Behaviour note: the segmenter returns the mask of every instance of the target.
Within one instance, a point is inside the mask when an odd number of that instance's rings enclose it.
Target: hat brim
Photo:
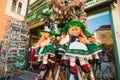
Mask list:
[[[77,26],[81,28],[83,33],[85,32],[85,28],[84,24],[79,21],[75,20],[73,21],[71,21],[65,24],[65,25],[61,30],[60,32],[63,33],[67,34],[69,28],[75,26]]]

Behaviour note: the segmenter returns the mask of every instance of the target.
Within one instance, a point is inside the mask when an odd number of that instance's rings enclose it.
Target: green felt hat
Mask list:
[[[44,14],[48,16],[51,16],[52,15],[52,11],[51,13],[48,8],[47,9],[43,9],[42,14]]]
[[[84,34],[85,30],[85,28],[84,24],[79,21],[75,20],[74,20],[72,21],[71,21],[65,24],[65,25],[61,31],[61,33],[63,33],[67,34],[69,28],[75,26],[77,26],[81,28]]]
[[[44,29],[38,29],[36,32],[39,39],[41,37],[40,32],[49,32],[51,36],[52,35],[58,35],[55,31],[48,28],[49,27],[44,27]]]

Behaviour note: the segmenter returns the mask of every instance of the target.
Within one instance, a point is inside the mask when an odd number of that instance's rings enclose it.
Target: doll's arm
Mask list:
[[[40,45],[43,41],[43,39],[41,38],[34,44],[35,48],[36,48],[40,47]]]
[[[62,34],[61,39],[59,43],[59,44],[63,45],[66,44],[70,41],[69,36],[70,35],[66,35]]]
[[[85,44],[90,42],[88,41],[86,36],[82,33],[81,34],[79,38],[80,42],[84,43]]]
[[[96,42],[96,40],[95,36],[90,36],[92,37],[88,37],[89,42]]]
[[[89,42],[96,42],[96,40],[94,34],[92,34],[86,30],[85,29],[84,34],[87,38]]]

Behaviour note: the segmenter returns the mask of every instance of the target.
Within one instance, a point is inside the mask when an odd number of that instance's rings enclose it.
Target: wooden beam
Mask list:
[[[28,26],[28,29],[31,29],[36,28],[44,24],[44,22],[39,22],[37,23],[36,23],[30,26]]]

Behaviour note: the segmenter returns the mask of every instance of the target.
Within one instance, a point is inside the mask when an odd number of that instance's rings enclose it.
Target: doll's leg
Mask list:
[[[62,57],[60,63],[61,66],[69,66],[69,60],[67,56],[63,54],[62,53]]]
[[[37,61],[40,62],[42,61],[41,56],[38,56],[38,57]]]
[[[88,59],[89,64],[93,67],[94,67],[94,59],[92,55],[90,55],[90,57]]]
[[[89,59],[89,63],[92,64],[93,64],[93,56],[91,54],[90,57],[87,59]]]
[[[93,55],[95,56],[96,65],[100,65],[101,61],[100,63],[99,55],[97,54]]]
[[[50,67],[53,68],[55,66],[56,56],[51,56],[50,54],[50,58],[48,60]]]
[[[74,57],[70,57],[70,72],[74,74],[77,73],[77,69],[75,61],[77,59]]]
[[[95,54],[95,59],[99,59],[99,58],[98,54]]]
[[[48,62],[48,54],[44,56],[43,57],[43,64],[47,64]]]
[[[80,65],[82,70],[86,73],[89,73],[90,71],[90,67],[88,63],[83,59],[85,58],[79,58]]]
[[[48,66],[48,55],[44,55],[46,56],[43,56],[43,60],[39,67],[41,70],[45,70]]]

